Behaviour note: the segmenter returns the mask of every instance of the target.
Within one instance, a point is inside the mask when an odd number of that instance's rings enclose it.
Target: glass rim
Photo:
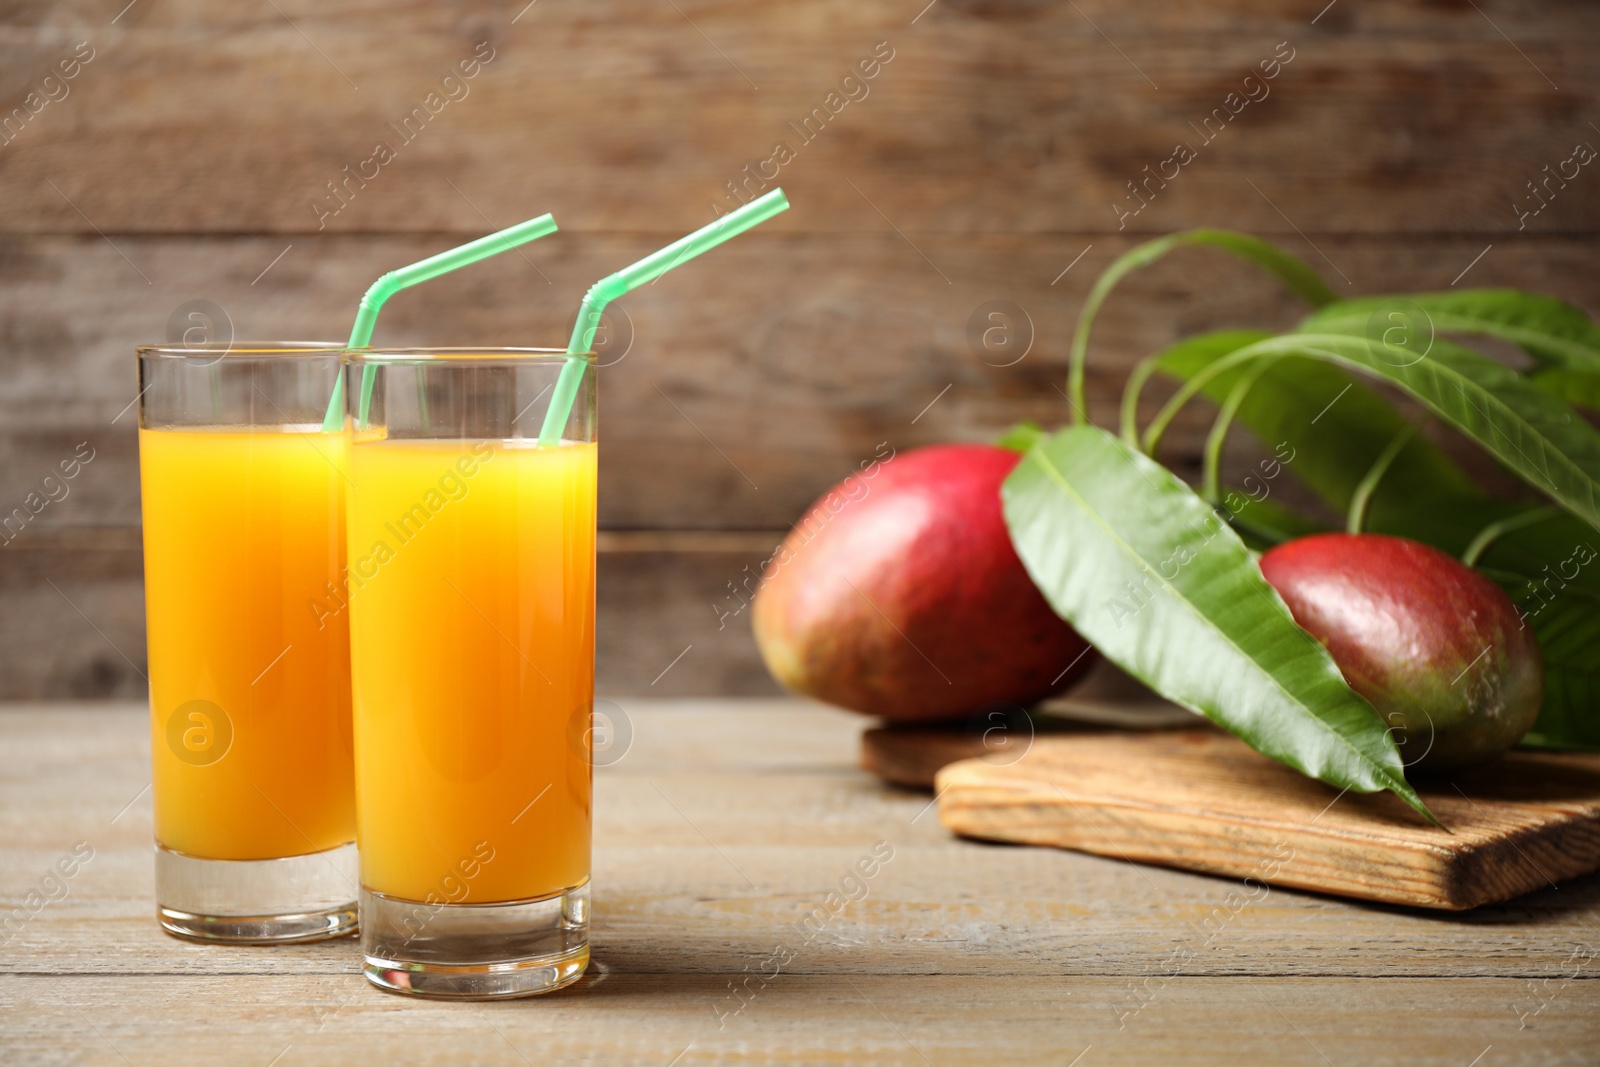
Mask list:
[[[350,365],[381,364],[426,364],[430,363],[532,365],[550,364],[572,359],[592,364],[598,359],[594,351],[570,356],[565,349],[528,347],[467,346],[432,346],[428,347],[370,347],[342,350],[342,359]]]
[[[311,357],[339,357],[352,364],[475,363],[542,364],[574,359],[593,365],[599,357],[592,351],[574,356],[559,348],[480,346],[380,347],[351,348],[345,343],[333,341],[241,341],[186,343],[178,342],[138,344],[136,350],[138,358],[189,359],[208,356],[259,359],[289,359]]]
[[[252,358],[288,358],[312,356],[338,356],[346,347],[344,343],[333,341],[234,341],[225,342],[215,341],[190,344],[176,342],[141,344],[135,347],[139,358],[151,357],[180,359],[201,356],[215,356],[222,357],[234,355]]]

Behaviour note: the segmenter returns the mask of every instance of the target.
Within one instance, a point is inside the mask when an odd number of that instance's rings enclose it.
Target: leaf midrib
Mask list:
[[[1446,332],[1460,332],[1499,337],[1524,347],[1533,346],[1561,350],[1565,355],[1578,357],[1578,361],[1587,365],[1582,367],[1567,366],[1563,369],[1582,370],[1600,369],[1600,351],[1580,340],[1486,317],[1466,315],[1460,312],[1428,311],[1428,315],[1437,329]],[[1370,318],[1370,313],[1364,316],[1359,314],[1343,315],[1313,316],[1307,324],[1319,328],[1365,324]]]
[[[1600,489],[1600,482],[1534,423],[1502,400],[1496,393],[1446,364],[1435,361],[1435,365],[1444,367],[1465,397],[1466,390],[1461,383],[1470,384],[1475,391],[1475,397],[1484,401],[1487,407],[1503,415],[1510,415],[1515,425],[1525,427],[1539,443],[1547,461],[1553,457],[1556,465],[1564,467],[1585,488],[1591,509],[1596,509],[1596,491]],[[1510,436],[1501,425],[1491,418],[1489,427],[1511,441]],[[1534,467],[1533,461],[1512,442],[1512,447],[1530,467]],[[1542,476],[1554,483],[1548,471],[1536,470]]]
[[[1354,746],[1336,730],[1312,711],[1308,705],[1288,691],[1276,677],[1211,620],[1195,609],[1187,597],[1180,595],[1174,586],[1153,567],[1107,523],[1100,518],[1099,514],[1068,482],[1039,445],[1030,452],[1030,458],[1038,455],[1042,467],[1064,492],[1081,505],[1084,512],[1123,550],[1125,555],[1135,560],[1181,603],[1189,614],[1215,633],[1240,656],[1257,668],[1288,701],[1360,762],[1372,768],[1381,780],[1390,783],[1389,788],[1397,792],[1394,779],[1388,771]]]

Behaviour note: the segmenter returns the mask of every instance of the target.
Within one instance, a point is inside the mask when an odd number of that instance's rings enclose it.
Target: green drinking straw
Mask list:
[[[558,227],[551,214],[547,213],[385,274],[372,284],[361,299],[347,347],[353,349],[366,347],[370,342],[379,312],[387,299],[401,290],[532,241],[556,231]],[[344,416],[343,377],[342,372],[335,384],[322,427],[323,432],[332,433],[342,429]],[[363,372],[363,407],[370,396],[376,369],[368,365]]]
[[[538,439],[541,447],[559,443],[582,379],[584,364],[578,357],[589,352],[604,309],[614,299],[653,280],[682,263],[711,249],[788,209],[789,204],[782,190],[778,188],[635,263],[594,283],[583,299],[567,351],[567,356],[557,381]]]

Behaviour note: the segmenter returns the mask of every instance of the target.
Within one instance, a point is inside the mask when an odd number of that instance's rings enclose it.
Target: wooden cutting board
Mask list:
[[[1206,726],[1138,732],[1090,727],[1063,728],[1026,737],[976,729],[874,728],[863,735],[862,765],[896,784],[936,788],[941,822],[956,834],[988,840],[1059,847],[1130,860],[1246,879],[1244,894],[1265,893],[1261,883],[1418,907],[1459,910],[1504,900],[1600,869],[1600,755],[1513,752],[1483,768],[1416,784],[1425,802],[1449,829],[1434,828],[1392,795],[1340,793],[1262,756],[1231,736]]]

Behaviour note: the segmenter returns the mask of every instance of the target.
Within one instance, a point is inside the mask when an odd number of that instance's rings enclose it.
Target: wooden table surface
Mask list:
[[[988,845],[951,838],[924,794],[887,788],[854,766],[861,719],[796,701],[621,700],[635,735],[625,757],[597,771],[593,934],[596,963],[571,991],[495,1005],[416,1002],[377,991],[359,978],[354,941],[255,949],[193,946],[161,934],[155,922],[145,710],[136,704],[11,706],[0,712],[0,897],[13,920],[0,933],[0,1061],[9,1064],[219,1064],[285,1067],[306,1063],[617,1063],[683,1067],[708,1063],[1049,1064],[1091,1067],[1114,1063],[1437,1064],[1446,1067],[1594,1063],[1600,1060],[1600,877],[1549,888],[1515,902],[1460,915],[1432,914],[1274,890],[1263,896],[1232,881],[1052,850]],[[45,875],[76,848],[94,852],[62,889]],[[874,847],[887,858],[869,880],[845,880]]]

